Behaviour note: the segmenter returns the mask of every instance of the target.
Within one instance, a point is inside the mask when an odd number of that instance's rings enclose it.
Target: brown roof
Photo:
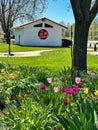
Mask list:
[[[61,27],[67,29],[69,29],[67,27],[63,25],[53,21],[49,19],[44,17],[45,18],[43,18],[36,20],[28,22],[29,23],[22,24],[18,26],[12,27],[11,29],[21,28],[25,26],[36,22],[42,20],[42,21],[47,20],[54,23],[55,24],[56,24]]]

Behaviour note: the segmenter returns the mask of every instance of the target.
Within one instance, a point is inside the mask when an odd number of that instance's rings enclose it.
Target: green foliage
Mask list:
[[[9,67],[1,68],[0,71],[0,100],[4,105],[0,114],[0,122],[1,124],[0,129],[13,130],[30,130],[34,129],[39,130],[63,130],[64,128],[67,130],[89,130],[90,127],[91,129],[92,130],[97,130],[96,125],[97,125],[98,105],[97,97],[98,93],[94,94],[98,89],[98,79],[97,75],[88,74],[80,73],[79,77],[81,77],[81,82],[78,84],[74,81],[74,84],[72,84],[71,79],[72,79],[71,74],[71,70],[65,68],[60,71],[52,72],[50,70],[42,68],[37,67],[21,66],[15,67],[7,66]],[[73,85],[77,85],[79,86],[80,90],[78,92],[74,92],[74,94],[65,93],[67,94],[62,93],[62,88],[72,88]],[[41,84],[45,84],[46,88],[42,90],[40,87]],[[51,78],[52,79],[50,83],[48,82],[47,78]],[[54,87],[58,88],[58,91],[54,91]],[[63,102],[65,98],[69,102]],[[76,75],[76,73],[73,74]]]
[[[76,106],[73,110],[73,108],[71,104],[69,104],[69,107],[64,114],[65,115],[56,115],[58,119],[58,123],[59,122],[62,124],[65,129],[66,130],[97,130],[98,121],[96,112],[94,108],[94,104],[95,105],[92,99],[91,101],[88,99],[85,100],[80,94],[81,101],[80,99],[81,102],[80,102],[77,100],[75,100]]]
[[[33,102],[30,98],[26,100],[21,102],[20,107],[21,108],[18,108],[14,106],[13,105],[9,107],[9,110],[7,110],[7,109],[3,111],[4,115],[7,115],[5,116],[4,116],[5,124],[6,124],[8,129],[13,130],[30,130],[34,129],[38,130],[41,129],[39,130],[50,129],[51,127],[51,130],[53,126],[50,126],[54,124],[53,121],[52,119],[51,121],[51,113],[49,113],[48,107],[45,106],[44,108],[38,103],[37,102]]]

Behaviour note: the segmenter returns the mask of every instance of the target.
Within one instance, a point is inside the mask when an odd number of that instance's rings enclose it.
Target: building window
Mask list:
[[[52,28],[53,28],[53,26],[45,23],[45,27]]]
[[[42,27],[42,23],[34,25],[34,27]]]

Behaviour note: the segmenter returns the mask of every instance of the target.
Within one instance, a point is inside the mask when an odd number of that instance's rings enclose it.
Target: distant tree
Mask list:
[[[9,46],[8,53],[11,54],[10,41],[10,29],[17,20],[19,21],[20,19],[22,22],[25,21],[29,20],[29,21],[34,19],[39,15],[42,13],[45,8],[46,4],[46,0],[0,0],[0,20],[2,28],[5,34],[6,39],[6,43],[7,42]]]
[[[69,29],[65,30],[63,28],[62,33],[62,37],[65,38],[65,37],[70,38],[70,27],[71,27],[70,23],[67,23],[67,24],[63,21],[61,21],[60,24],[65,26]]]
[[[96,16],[98,12],[98,0],[70,0],[71,5],[73,10],[75,21],[75,27],[74,38],[73,55],[72,64],[72,68],[79,71],[83,71],[87,72],[87,46],[88,34],[90,26],[92,22]]]
[[[93,21],[94,31],[94,40],[97,40],[98,39],[97,35],[98,25],[98,18],[96,17],[97,18]]]
[[[89,40],[98,40],[98,17],[96,17],[93,21],[90,27],[89,32],[89,37],[88,35]]]

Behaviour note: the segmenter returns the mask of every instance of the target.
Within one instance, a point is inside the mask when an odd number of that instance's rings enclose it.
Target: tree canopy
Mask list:
[[[19,20],[23,22],[24,21],[32,20],[39,16],[44,10],[46,6],[46,0],[0,0],[0,20],[3,31],[4,31],[7,43],[10,45],[10,29],[17,20],[19,21]],[[10,54],[10,49],[9,52]]]

